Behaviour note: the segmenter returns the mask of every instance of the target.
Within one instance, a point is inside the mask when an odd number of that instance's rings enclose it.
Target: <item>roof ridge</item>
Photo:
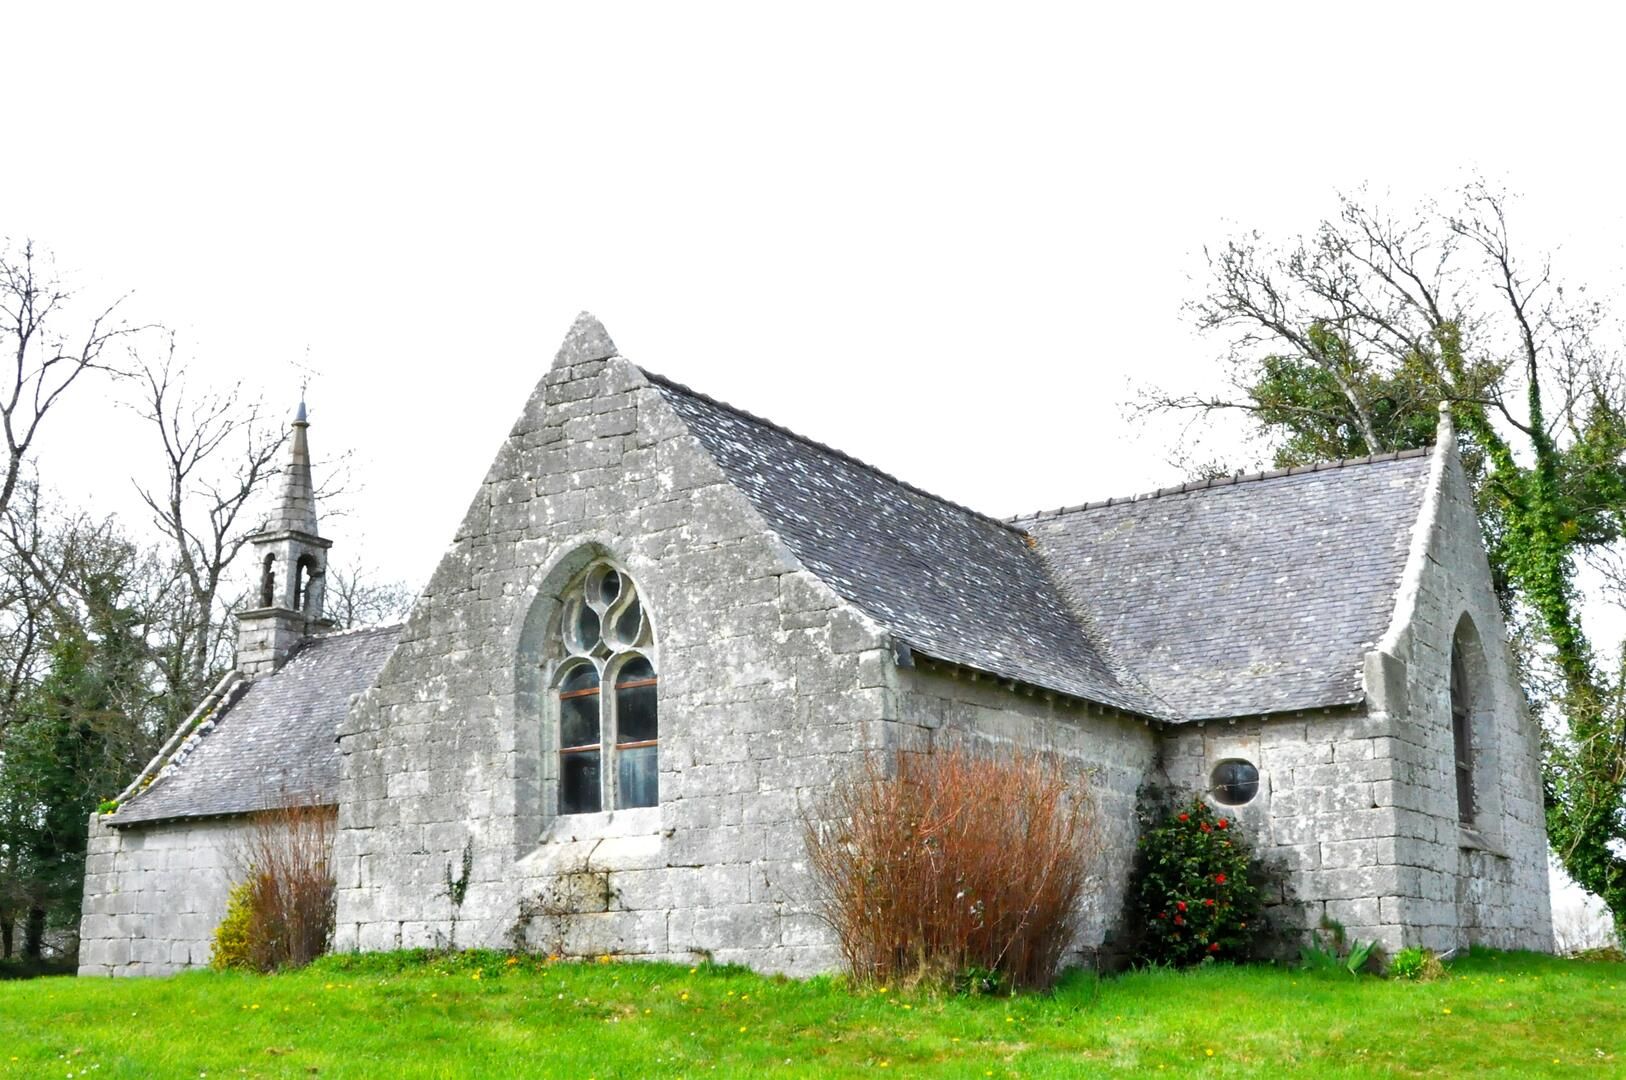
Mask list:
[[[1068,514],[1215,488],[1327,471],[1349,467],[1422,457],[1431,453],[1434,443],[1422,447],[1277,469],[1205,479],[1162,488],[1147,492],[1012,516],[1009,523],[1050,519]]]
[[[650,381],[673,389],[722,409],[868,471],[898,486],[1017,535],[1024,535],[1024,531],[1013,523],[1015,519],[1005,520],[982,512],[936,494],[899,478],[846,452],[782,426],[771,420],[705,394],[675,380],[639,367],[639,371]]]
[[[405,619],[390,623],[378,623],[359,626],[351,626],[313,635],[309,638],[309,642],[324,641],[346,636],[372,632],[379,632],[400,629],[406,625]]]

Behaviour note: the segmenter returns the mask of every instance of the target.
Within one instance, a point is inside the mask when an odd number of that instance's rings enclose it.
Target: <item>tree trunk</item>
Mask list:
[[[24,956],[34,961],[42,958],[46,924],[46,911],[43,907],[30,905],[27,913],[24,932]]]
[[[14,942],[14,915],[10,910],[0,911],[0,960],[10,960],[13,954]]]

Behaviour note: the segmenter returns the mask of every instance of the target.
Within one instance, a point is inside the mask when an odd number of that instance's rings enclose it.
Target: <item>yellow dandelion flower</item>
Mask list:
[[[471,979],[476,980],[476,981],[482,979],[482,974],[480,971],[476,971],[471,974]]]
[[[912,1010],[912,1005],[905,1002],[902,1006],[903,1009],[908,1010]]]
[[[1443,1013],[1446,1015],[1450,1015],[1452,1011],[1449,1007],[1443,1009]]]
[[[1205,1051],[1206,1056],[1212,1057],[1215,1053],[1214,1049],[1208,1047]]]
[[[699,968],[695,967],[692,967],[688,970],[690,974],[696,974]]]
[[[743,1034],[747,1031],[747,1026],[741,1026],[738,1031]]]
[[[249,1006],[250,1010],[258,1010],[260,1007],[258,1003],[256,1003]]]

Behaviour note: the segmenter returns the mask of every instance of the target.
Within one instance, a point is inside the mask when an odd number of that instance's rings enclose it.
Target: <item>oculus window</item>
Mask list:
[[[1211,793],[1218,802],[1228,806],[1240,806],[1252,801],[1257,796],[1259,785],[1259,774],[1256,766],[1250,762],[1239,759],[1229,759],[1217,764],[1211,774]]]

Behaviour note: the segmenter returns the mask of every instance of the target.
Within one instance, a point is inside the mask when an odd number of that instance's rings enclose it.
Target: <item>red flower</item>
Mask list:
[[[1212,830],[1211,826],[1205,822],[1200,825],[1201,831],[1205,833],[1210,833]]]
[[[1173,921],[1176,926],[1184,925],[1184,921],[1182,917],[1178,915],[1176,915]]]
[[[1219,873],[1215,875],[1215,880],[1217,884],[1224,884],[1226,880],[1226,875],[1223,873]]]
[[[1224,818],[1220,818],[1216,823],[1218,828],[1225,829],[1228,827],[1228,821]]]
[[[1178,814],[1178,821],[1185,822],[1189,820],[1189,815],[1185,813]]]
[[[1166,911],[1161,913],[1158,917],[1160,919],[1168,919],[1168,914]]]
[[[1208,950],[1210,953],[1214,953],[1220,950],[1220,943],[1215,942],[1209,945]]]
[[[1214,899],[1210,898],[1205,900],[1205,905],[1209,907],[1213,907],[1215,903]]]
[[[1177,907],[1179,911],[1184,912],[1187,908],[1187,904],[1183,901],[1177,901]]]

